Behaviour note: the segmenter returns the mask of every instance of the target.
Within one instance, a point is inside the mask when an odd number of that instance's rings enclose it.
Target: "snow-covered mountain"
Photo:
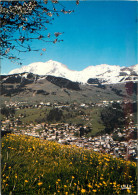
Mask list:
[[[138,64],[134,66],[128,67],[122,67],[115,65],[111,65],[103,64],[95,66],[90,66],[81,71],[74,71],[67,68],[68,67],[59,62],[51,60],[48,61],[44,63],[42,62],[36,62],[11,71],[10,70],[9,74],[13,74],[26,72],[30,72],[34,74],[43,75],[50,75],[58,77],[62,77],[76,82],[87,83],[89,79],[97,79],[102,83],[116,83],[130,81],[138,81]]]

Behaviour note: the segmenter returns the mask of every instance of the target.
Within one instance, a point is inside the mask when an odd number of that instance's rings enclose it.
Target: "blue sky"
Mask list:
[[[59,37],[65,41],[55,44],[51,43],[47,43],[40,41],[36,41],[31,44],[34,49],[46,48],[46,53],[45,51],[41,57],[40,52],[35,52],[23,53],[19,56],[22,60],[22,65],[27,65],[31,63],[40,61],[45,62],[51,59],[62,63],[66,65],[69,69],[76,70],[81,70],[91,65],[105,64],[125,66],[129,66],[137,64],[137,2],[135,1],[81,1],[77,7],[74,2],[65,1],[61,4],[64,4],[66,8],[72,10],[74,8],[75,12],[70,14],[64,15],[60,15],[60,17],[56,17],[53,23],[53,25],[49,25],[48,30],[46,34],[54,32],[65,32]],[[8,60],[3,59],[1,62],[1,70],[2,74],[7,73],[11,70],[15,68],[19,68],[20,66],[16,64],[12,63]]]

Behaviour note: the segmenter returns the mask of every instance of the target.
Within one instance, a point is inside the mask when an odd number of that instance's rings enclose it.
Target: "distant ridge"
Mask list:
[[[117,65],[110,65],[104,64],[93,66],[89,66],[83,70],[81,71],[74,71],[67,68],[67,66],[59,62],[51,60],[50,60],[46,62],[37,62],[30,64],[26,66],[22,66],[21,68],[15,69],[9,72],[9,74],[13,74],[27,72],[40,75],[48,75],[65,78],[75,82],[84,83],[82,84],[88,83],[89,78],[90,79],[97,79],[101,82],[99,83],[110,84],[123,82],[130,81],[138,81],[138,64],[133,66],[127,67],[121,67]]]

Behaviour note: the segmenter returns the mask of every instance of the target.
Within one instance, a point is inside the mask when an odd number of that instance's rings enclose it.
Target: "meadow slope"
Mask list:
[[[136,163],[115,158],[107,154],[102,154],[94,152],[83,148],[79,148],[75,146],[61,145],[57,143],[22,135],[16,135],[13,134],[2,137],[2,194],[33,194],[31,195],[40,194],[72,194],[76,195],[83,194],[136,194]],[[121,189],[122,185],[127,185],[130,187],[127,189]]]

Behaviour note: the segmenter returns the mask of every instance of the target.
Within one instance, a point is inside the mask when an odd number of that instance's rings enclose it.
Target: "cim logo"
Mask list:
[[[121,189],[124,190],[128,189],[126,190],[130,189],[129,190],[131,189],[131,185],[126,184],[128,185],[124,184],[122,186],[121,184]]]

